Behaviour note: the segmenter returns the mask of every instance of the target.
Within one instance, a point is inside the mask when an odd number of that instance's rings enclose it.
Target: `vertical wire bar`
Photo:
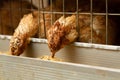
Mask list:
[[[2,26],[1,15],[0,18],[0,34],[2,34]]]
[[[65,16],[65,4],[64,0],[63,1],[63,16]]]
[[[13,26],[13,18],[12,15],[13,17],[12,13],[13,9],[12,8],[12,0],[10,0],[10,18],[11,26]]]
[[[46,31],[45,20],[44,9],[44,4],[43,0],[42,1],[42,8],[43,14],[42,12],[44,24],[44,29],[45,39],[46,37]]]
[[[108,0],[106,0],[106,46],[108,43]]]
[[[31,11],[33,11],[33,5],[32,7],[33,3],[33,0],[31,0]]]
[[[65,1],[63,0],[63,11],[62,14],[63,12],[63,17],[65,17]],[[65,25],[64,23],[63,26]],[[65,22],[66,24],[66,21]]]
[[[90,23],[91,31],[91,41],[89,42],[93,43],[93,0],[90,0],[90,17],[91,25]]]
[[[53,2],[54,1],[50,0],[50,2],[51,8],[50,6],[51,14],[51,27],[53,23]]]
[[[2,24],[1,19],[1,15],[0,17],[0,34],[3,34],[1,33],[2,31],[2,25],[1,22]]]
[[[40,33],[41,30],[39,29],[41,29],[40,26],[40,17],[41,19],[40,12],[40,0],[38,2],[38,25],[39,23],[38,28],[39,28],[38,31],[38,35],[39,39],[41,34]]]
[[[20,2],[20,20],[22,17],[22,10],[23,12],[22,7],[22,2],[23,1],[19,0]]]
[[[0,14],[0,34],[2,34],[2,16]],[[0,8],[0,10],[1,10],[1,9]]]
[[[77,16],[76,14],[77,18],[76,16],[77,19],[76,24],[76,29],[78,33],[78,35],[80,35],[80,31],[79,22],[79,9],[78,4],[79,6],[78,2],[79,4],[78,0],[76,0],[76,8],[77,12],[76,10]]]

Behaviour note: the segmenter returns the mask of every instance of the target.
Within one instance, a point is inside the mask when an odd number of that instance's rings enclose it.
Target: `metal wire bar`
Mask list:
[[[106,0],[106,46],[108,43],[108,0]]]
[[[111,15],[116,16],[120,16],[120,13],[108,13],[107,11],[107,15],[113,16]],[[93,13],[93,15],[106,15],[106,13]]]
[[[92,44],[93,40],[93,0],[90,0],[90,11],[91,15],[90,13],[90,18],[91,24],[90,22],[91,32],[91,41],[90,41]]]
[[[63,12],[59,12],[54,11],[50,12],[52,11],[45,11],[40,13],[48,13],[59,14],[63,14]],[[120,13],[112,13],[108,12],[108,15],[114,15],[112,16],[116,15],[114,16],[120,16]],[[106,15],[106,13],[103,13],[93,12],[93,15]],[[79,14],[86,14],[90,15],[92,13],[88,12],[79,12]],[[74,12],[64,12],[66,14],[77,14]],[[9,8],[1,8],[1,10],[5,10]],[[29,11],[30,10],[31,10],[31,9],[27,9],[25,9]],[[33,12],[35,10],[37,9],[32,9]],[[13,10],[17,8],[12,8]],[[20,0],[20,1],[21,1],[22,0]]]
[[[63,14],[63,12],[58,12],[53,11],[53,12],[48,11],[45,11],[41,13],[48,13],[59,14]],[[96,13],[94,12],[91,14],[96,15],[106,15],[106,13]],[[84,15],[82,14],[89,15],[92,13],[88,12],[79,12],[79,14],[81,14]],[[108,13],[108,15],[111,15],[120,16],[120,14],[118,13]],[[76,14],[78,13],[72,12],[64,12],[66,14]]]
[[[12,12],[13,14],[12,10],[13,12],[12,5],[12,0],[10,0],[10,22],[12,27],[13,25],[13,17]]]
[[[40,38],[40,17],[41,19],[40,14],[40,0],[38,2],[38,21],[39,27],[38,25],[39,30],[38,28],[38,34],[39,36],[38,37]]]
[[[48,13],[52,14],[50,13],[57,14],[63,14],[63,12],[59,12],[51,11],[53,12],[48,11],[44,11],[44,13]],[[74,12],[64,12],[64,14],[77,14]],[[42,11],[42,13],[43,13],[43,12]]]
[[[63,12],[59,12],[54,11],[50,12],[52,11],[45,11],[40,13],[48,13],[59,14],[63,14]],[[120,16],[120,13],[112,13],[108,12],[108,15],[119,16]],[[103,13],[93,12],[93,15],[106,15],[106,13]],[[79,12],[79,14],[85,14],[86,16],[86,14],[90,15],[92,13],[88,12]],[[77,14],[74,12],[64,12],[66,14]],[[9,8],[1,8],[1,10],[5,10]],[[34,11],[37,9],[32,9],[33,12]],[[32,10],[30,9],[25,9],[29,11],[30,10]],[[13,10],[17,8],[12,8]],[[21,0],[20,1],[21,3]],[[20,7],[20,9],[21,9],[21,8]]]
[[[2,29],[3,31],[2,26],[2,16],[0,14],[0,34],[2,34]]]
[[[50,6],[51,10],[50,8],[51,12],[51,27],[53,23],[53,2],[54,1],[50,0],[50,2],[51,8]]]
[[[44,25],[44,29],[45,39],[46,37],[46,32],[45,21],[45,17],[44,13],[42,13],[43,17]],[[44,4],[43,0],[42,1],[41,5],[42,3],[42,12],[44,12]]]
[[[120,13],[108,13],[107,15],[119,16],[120,16]]]
[[[33,6],[32,8],[33,2],[33,0],[31,0],[31,12],[33,8]]]
[[[65,1],[63,0],[63,15],[65,18]],[[66,24],[66,19],[65,22]],[[63,25],[65,25],[64,23]]]
[[[65,14],[65,4],[64,0],[63,1],[63,17]]]
[[[22,7],[22,2],[23,1],[19,0],[20,2],[20,18],[22,18],[22,10],[23,12]]]
[[[80,31],[79,22],[79,9],[78,4],[79,6],[78,2],[79,4],[78,0],[76,0],[76,8],[77,12],[76,10],[77,17],[76,26],[78,27],[76,27],[78,34],[79,35],[80,35]]]

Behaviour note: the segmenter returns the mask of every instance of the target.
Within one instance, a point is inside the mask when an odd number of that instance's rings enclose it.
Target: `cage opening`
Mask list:
[[[47,23],[51,22],[50,23],[50,26],[52,26],[56,20],[60,18],[62,16],[68,16],[75,15],[77,16],[76,19],[77,30],[79,34],[79,37],[78,42],[83,42],[92,43],[112,45],[120,45],[120,40],[119,36],[120,32],[119,28],[120,16],[120,10],[118,6],[119,6],[120,1],[116,0],[75,0],[47,0],[47,5],[49,6],[45,7],[46,3],[44,0],[35,0],[39,2],[35,3],[34,0],[17,0],[19,1],[13,0],[1,0],[1,4],[0,9],[1,10],[0,15],[0,34],[7,35],[12,35],[19,24],[20,21],[23,16],[29,13],[36,11],[38,11],[38,18],[39,16],[38,23],[39,25],[38,34],[33,37],[46,38],[47,34],[46,33],[48,28],[46,28]],[[41,22],[40,22],[43,17],[43,25],[44,29],[41,29]],[[50,15],[50,20],[46,19],[46,14]],[[83,29],[83,26],[86,27],[86,29]],[[7,16],[9,18],[4,18]],[[85,34],[86,34],[85,37],[83,37],[84,35]],[[114,38],[114,41],[111,40]],[[4,19],[8,19],[8,21],[6,20]],[[43,32],[45,33],[41,33],[41,31]],[[97,41],[98,39],[98,42],[95,42]],[[82,29],[81,27],[82,25]],[[82,34],[83,32],[84,34]],[[100,40],[101,38],[101,42]],[[7,14],[4,14],[5,13]],[[5,22],[6,21],[8,22]],[[81,23],[82,22],[84,23]],[[86,23],[87,22],[89,23]],[[43,30],[45,31],[42,31]],[[8,33],[5,33],[6,32]],[[81,39],[82,38],[84,39]],[[96,38],[96,41],[95,40]]]

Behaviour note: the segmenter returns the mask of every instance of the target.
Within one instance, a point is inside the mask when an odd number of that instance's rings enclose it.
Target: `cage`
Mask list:
[[[37,17],[38,19],[36,24],[39,24],[37,32],[34,36],[29,36],[31,37],[31,41],[30,43],[21,56],[12,56],[1,54],[0,57],[0,80],[40,80],[38,79],[47,80],[51,79],[56,80],[62,79],[64,80],[68,79],[69,80],[74,80],[72,79],[78,80],[82,79],[83,80],[119,80],[120,70],[120,50],[119,44],[120,38],[119,39],[120,30],[119,32],[120,11],[119,7],[120,1],[118,0],[63,0],[1,0],[0,17],[0,51],[4,52],[9,50],[9,43],[14,31],[18,26],[21,19],[27,14],[32,13],[37,11]],[[77,16],[76,17],[76,21],[75,23],[77,27],[76,28],[77,31],[79,36],[75,42],[71,44],[66,46],[55,54],[57,55],[55,56],[59,57],[64,60],[64,62],[48,61],[39,59],[38,57],[44,55],[49,55],[51,54],[47,44],[46,36],[47,36],[46,32],[49,26],[52,26],[56,20],[60,18],[62,16],[67,17],[73,15]]]

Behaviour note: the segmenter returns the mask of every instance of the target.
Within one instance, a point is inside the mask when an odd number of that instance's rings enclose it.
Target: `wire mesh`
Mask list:
[[[113,5],[119,4],[120,2],[120,1],[116,0],[100,0],[102,1],[94,0],[62,0],[47,0],[49,5],[48,6],[46,9],[45,5],[45,1],[43,0],[35,0],[39,2],[36,3],[36,5],[32,5],[34,4],[34,0],[19,0],[17,1],[19,6],[20,7],[14,7],[15,3],[12,3],[17,0],[6,0],[3,1],[1,0],[2,5],[3,4],[0,9],[3,10],[7,10],[9,11],[8,15],[11,16],[7,18],[10,19],[8,23],[11,23],[8,25],[11,25],[9,30],[13,30],[12,31],[11,33],[4,33],[5,28],[7,30],[3,24],[3,19],[2,17],[6,15],[0,15],[0,34],[12,35],[14,31],[17,27],[21,18],[27,13],[27,14],[34,11],[38,11],[39,15],[38,23],[39,25],[39,30],[38,35],[44,35],[45,37],[43,38],[46,38],[46,23],[45,14],[50,14],[51,16],[51,25],[56,21],[53,21],[57,19],[54,19],[53,15],[59,15],[64,16],[73,15],[73,14],[77,16],[76,18],[76,22],[77,28],[76,28],[79,34],[80,35],[81,35],[80,32],[81,31],[80,24],[79,25],[80,19],[78,18],[82,15],[86,15],[90,16],[90,38],[88,42],[93,43],[94,43],[94,29],[93,31],[94,25],[94,17],[97,16],[105,16],[105,23],[104,25],[106,26],[105,30],[106,30],[104,35],[106,36],[105,40],[105,44],[109,44],[109,26],[109,16],[118,16],[116,17],[120,16],[120,11],[119,9],[115,7],[111,7],[111,3]],[[17,14],[19,17],[18,23],[15,26],[14,13],[17,9],[19,12],[19,14]],[[40,19],[43,18],[44,26],[44,34],[40,34],[41,29],[40,26]],[[25,8],[24,4],[24,1],[29,1],[28,5]],[[3,7],[5,3],[8,3],[9,5],[9,7]],[[119,19],[117,19],[117,24],[119,23]],[[51,9],[47,10],[45,10],[49,7]],[[38,4],[37,8],[35,7],[33,7]],[[42,14],[43,17],[42,18],[40,14]],[[12,26],[14,26],[15,27],[13,29]],[[117,34],[118,32],[120,34],[118,29]],[[102,3],[103,5],[103,6],[101,5]],[[117,36],[119,34],[115,35]],[[39,38],[41,37],[39,36],[38,36]],[[119,39],[118,37],[117,39]],[[82,42],[81,40],[80,42]],[[117,44],[116,42],[115,44]],[[97,8],[99,9],[96,9]]]

